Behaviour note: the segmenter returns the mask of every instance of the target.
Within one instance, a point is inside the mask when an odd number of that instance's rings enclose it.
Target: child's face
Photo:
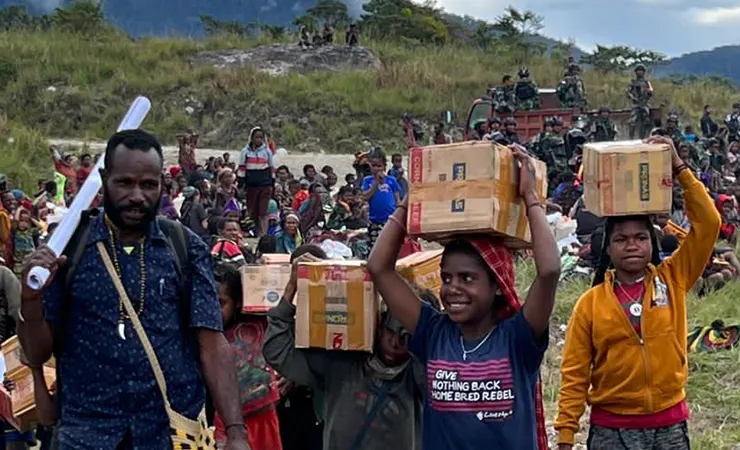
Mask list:
[[[393,167],[397,169],[402,168],[402,158],[400,157],[394,157],[392,161]]]
[[[29,229],[31,225],[30,215],[28,213],[24,213],[19,216],[18,225],[18,229],[24,231]]]
[[[375,159],[369,159],[369,163],[371,170],[371,174],[374,175],[382,174],[384,172],[385,168],[385,164],[382,160],[378,158],[373,158]]]
[[[237,313],[236,308],[236,301],[232,299],[224,283],[220,283],[218,289],[218,294],[223,324],[225,326],[229,325],[233,320]]]

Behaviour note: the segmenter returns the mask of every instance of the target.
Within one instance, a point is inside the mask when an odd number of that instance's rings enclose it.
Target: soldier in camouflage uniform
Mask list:
[[[646,68],[643,64],[639,64],[634,68],[635,75],[627,89],[627,95],[633,105],[630,118],[630,138],[642,138],[646,137],[650,127],[650,111],[649,106],[653,93],[653,89],[650,81],[645,78]]]
[[[601,107],[599,110],[599,115],[594,119],[592,137],[594,142],[601,142],[614,141],[617,134],[617,130],[615,125],[610,118],[611,110],[607,107]]]
[[[679,120],[677,112],[672,112],[668,114],[666,122],[665,132],[665,136],[670,137],[673,141],[675,146],[678,147],[679,143],[683,140],[683,135],[679,127]]]
[[[740,104],[736,103],[733,106],[733,111],[725,117],[725,125],[728,131],[728,142],[740,141]]]
[[[565,108],[584,107],[586,104],[586,96],[584,83],[580,75],[580,67],[576,64],[571,64],[566,75],[558,85],[556,91],[561,103],[561,107]]]
[[[513,81],[511,75],[504,75],[501,86],[494,89],[492,93],[492,97],[494,109],[497,113],[513,113],[516,109],[516,98]]]
[[[503,123],[504,127],[502,134],[507,139],[510,144],[521,144],[520,139],[516,130],[517,124],[513,116],[505,119]]]
[[[545,138],[548,134],[552,132],[552,117],[545,117],[543,120],[543,130],[539,133],[533,137],[529,145],[529,149],[530,153],[543,162],[547,161],[542,151],[542,143]]]
[[[558,117],[551,118],[552,132],[546,134],[540,144],[541,152],[548,168],[548,190],[553,190],[558,186],[561,175],[570,172],[569,164],[570,156],[568,152],[563,134],[563,121]]]
[[[522,67],[518,73],[519,79],[515,85],[514,89],[517,102],[517,108],[521,110],[532,110],[539,109],[540,107],[538,88],[535,82],[530,79],[530,74],[527,67]]]

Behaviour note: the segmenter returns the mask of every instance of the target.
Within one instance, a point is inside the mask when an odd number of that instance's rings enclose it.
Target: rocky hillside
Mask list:
[[[381,61],[373,52],[364,47],[332,46],[323,46],[309,49],[305,49],[296,44],[273,44],[260,46],[254,49],[246,50],[231,49],[200,52],[191,59],[191,64],[195,67],[211,66],[221,70],[228,70],[247,66],[272,75],[287,75],[291,73],[306,74],[319,71],[336,72],[363,70],[378,70],[381,66]]]

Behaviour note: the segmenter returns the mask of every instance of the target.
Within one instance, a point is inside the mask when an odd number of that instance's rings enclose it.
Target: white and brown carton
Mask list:
[[[348,350],[373,351],[374,339],[379,312],[379,297],[363,261],[323,261],[302,263],[298,267],[297,303],[296,320],[296,347],[301,348],[315,347],[334,350]]]
[[[289,255],[264,255],[266,263],[261,265],[245,265],[240,268],[243,288],[243,313],[265,313],[278,304],[283,295],[285,286],[290,279],[291,271],[291,266],[289,262]]]
[[[632,215],[669,213],[672,207],[673,180],[672,167],[672,148],[664,144],[647,144],[642,141],[619,141],[613,142],[589,143],[584,146],[583,157],[584,204],[591,213],[601,217]]]

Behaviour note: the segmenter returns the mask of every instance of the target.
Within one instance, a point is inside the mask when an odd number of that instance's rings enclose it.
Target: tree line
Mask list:
[[[285,39],[296,30],[304,26],[311,32],[318,32],[325,24],[339,30],[356,23],[364,37],[431,45],[469,45],[484,52],[496,49],[504,49],[516,56],[517,62],[525,64],[533,58],[549,52],[558,57],[569,57],[576,47],[572,41],[553,44],[539,34],[544,26],[544,16],[510,6],[492,22],[486,22],[467,16],[461,17],[445,13],[433,0],[417,3],[410,0],[370,0],[363,5],[363,12],[359,18],[352,19],[345,3],[338,0],[320,0],[292,22],[293,27],[256,22],[246,23],[218,19],[210,15],[201,15],[200,20],[206,34],[210,36],[226,35],[253,38],[264,35],[276,40]],[[68,6],[58,8],[48,15],[30,15],[23,5],[12,5],[0,10],[0,30],[38,30],[59,29],[88,35],[118,31],[105,20],[102,1],[76,0]],[[641,63],[650,65],[662,62],[666,57],[658,52],[637,49],[626,46],[597,46],[593,53],[581,55],[580,62],[604,73],[626,71]]]

